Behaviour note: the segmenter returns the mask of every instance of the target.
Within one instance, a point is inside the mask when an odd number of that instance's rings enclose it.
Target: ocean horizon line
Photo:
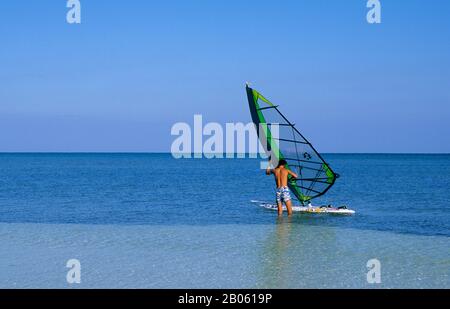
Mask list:
[[[172,152],[157,151],[151,152],[153,151],[0,151],[0,154],[151,154],[172,155]],[[450,155],[450,153],[444,152],[321,152],[321,154],[326,155]],[[258,155],[253,153],[223,153],[223,158],[227,160],[227,155],[238,156],[253,156]],[[186,153],[182,155],[190,155],[194,158],[195,153]],[[218,155],[213,153],[205,153],[201,155]]]

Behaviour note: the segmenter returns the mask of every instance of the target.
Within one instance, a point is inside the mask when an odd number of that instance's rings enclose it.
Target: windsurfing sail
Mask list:
[[[286,167],[298,175],[298,178],[289,176],[288,186],[298,200],[303,204],[309,203],[313,199],[323,195],[334,185],[335,181],[339,176],[331,168],[313,146],[279,110],[277,105],[273,104],[261,94],[247,85],[246,88],[250,111],[260,141],[268,157],[277,162],[282,159],[286,160],[288,164]]]

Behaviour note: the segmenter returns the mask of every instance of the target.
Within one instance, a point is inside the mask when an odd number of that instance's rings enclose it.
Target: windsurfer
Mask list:
[[[291,177],[298,178],[297,174],[286,168],[287,162],[283,159],[279,161],[278,166],[274,169],[267,168],[266,173],[268,175],[274,175],[275,177],[277,190],[276,193],[276,200],[278,208],[278,215],[282,217],[283,210],[282,206],[283,202],[285,203],[289,216],[293,215],[292,214],[292,205],[289,187],[288,186],[288,178],[290,174]]]

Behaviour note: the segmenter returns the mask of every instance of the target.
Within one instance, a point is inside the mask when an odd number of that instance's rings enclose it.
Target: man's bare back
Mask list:
[[[279,167],[278,167],[273,170],[273,173],[275,177],[276,183],[277,188],[286,187],[288,186],[288,176],[291,175],[296,178],[297,177],[296,174],[287,169],[283,166]]]
[[[273,174],[275,177],[276,185],[277,189],[276,198],[278,209],[278,213],[281,217],[283,211],[282,207],[282,203],[284,202],[288,211],[288,216],[292,215],[292,206],[290,194],[290,191],[288,187],[288,181],[289,175],[295,178],[299,177],[295,173],[286,168],[287,162],[284,160],[280,160],[279,164],[278,164],[277,168],[273,169],[268,168],[266,171],[266,174],[269,175]]]

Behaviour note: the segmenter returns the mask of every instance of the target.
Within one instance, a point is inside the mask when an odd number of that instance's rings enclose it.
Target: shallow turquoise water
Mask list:
[[[146,225],[142,226],[134,225],[6,224],[0,224],[0,239],[2,243],[0,254],[1,277],[0,288],[25,288],[30,287],[53,288],[285,288],[450,288],[450,260],[448,254],[449,238],[441,236],[423,236],[374,231],[305,225],[290,223],[286,220],[269,225],[250,224],[228,225]],[[65,263],[74,257],[81,262],[81,285],[69,285],[66,281]],[[374,258],[379,260],[381,265],[381,284],[371,284],[367,282],[367,262]]]
[[[341,177],[326,197],[318,202],[348,205],[358,212],[352,217],[297,215],[289,220],[277,220],[274,213],[256,206],[249,201],[255,199],[272,201],[273,197],[273,180],[259,169],[259,160],[176,160],[165,154],[0,154],[0,243],[0,287],[72,287],[65,282],[66,260],[79,258],[83,266],[82,287],[275,287],[360,287],[364,288],[391,287],[449,287],[450,251],[450,155],[326,155],[327,159]],[[382,284],[368,285],[366,278],[368,259],[378,258],[382,266]]]

